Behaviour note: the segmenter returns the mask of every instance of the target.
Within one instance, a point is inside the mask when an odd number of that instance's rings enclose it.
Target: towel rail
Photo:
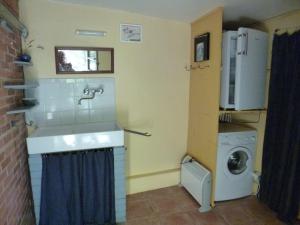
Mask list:
[[[152,136],[152,134],[148,132],[142,132],[128,129],[124,128],[125,133],[126,132],[135,134],[148,137]]]

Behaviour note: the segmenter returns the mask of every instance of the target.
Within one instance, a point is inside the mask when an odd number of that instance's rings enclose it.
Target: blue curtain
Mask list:
[[[73,152],[43,155],[43,163],[42,180],[41,197],[40,220],[39,225],[94,225],[115,224],[115,200],[114,177],[114,159],[112,149],[91,150],[82,152]]]
[[[261,186],[259,198],[275,211],[280,219],[290,224],[295,221],[299,209],[300,197],[300,31],[290,35],[286,34],[274,36],[273,45],[268,109],[265,134],[263,155],[262,168]]]

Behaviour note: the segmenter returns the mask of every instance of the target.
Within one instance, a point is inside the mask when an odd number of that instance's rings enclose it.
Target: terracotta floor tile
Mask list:
[[[252,225],[286,225],[286,224],[276,219],[272,219],[274,220],[264,221],[257,221]]]
[[[183,188],[179,187],[173,187],[166,189],[162,189],[155,191],[150,192],[147,196],[156,213],[160,215],[166,213],[184,212],[189,210],[193,210],[198,208],[200,207],[197,202],[193,199],[191,195],[186,192]]]
[[[222,217],[212,211],[203,213],[201,213],[197,210],[190,212],[191,217],[195,220],[197,225],[228,225]]]
[[[140,219],[136,219],[127,221],[124,225],[161,225],[159,218],[144,218]]]
[[[130,194],[132,195],[127,195],[127,201],[133,201],[140,200],[144,200],[146,199],[146,195],[145,192],[140,192],[142,193]]]
[[[127,201],[127,216],[128,220],[125,225],[283,225],[285,224],[276,219],[276,215],[269,209],[265,205],[260,203],[254,196],[236,200],[217,203],[216,207],[212,211],[205,213],[201,213],[198,211],[199,205],[185,189],[181,187],[175,186],[174,187],[164,188],[152,191],[140,193],[128,196]]]
[[[163,197],[165,198],[157,198],[153,200],[151,200],[151,206],[152,206],[155,213],[159,215],[166,214],[174,213],[178,212],[182,212],[182,206],[180,202],[178,202],[178,200],[171,198]]]
[[[162,216],[160,222],[161,220],[161,224],[159,225],[197,225],[195,220],[187,213],[176,213],[174,214],[170,214],[166,216]]]
[[[172,197],[177,193],[174,191],[175,187],[171,187],[169,188],[164,188],[151,191],[145,192],[144,193],[146,197],[146,198],[150,199],[163,198],[168,198]]]
[[[178,202],[179,204],[180,202],[180,207],[182,211],[198,209],[200,206],[193,197],[182,188],[178,189],[176,190],[178,190],[176,194],[172,197],[173,200]]]
[[[128,201],[127,204],[127,219],[130,220],[140,218],[145,218],[150,217],[154,215],[154,211],[151,205],[148,200],[138,200],[134,201]]]
[[[179,199],[183,201],[187,201],[192,202],[190,201],[195,201],[191,195],[183,188],[181,187],[177,187],[179,188],[173,189],[173,196],[177,198],[175,199]]]
[[[216,213],[222,217],[228,224],[233,225],[247,224],[248,225],[250,221],[253,222],[253,217],[250,216],[246,211],[242,205],[238,206],[239,205],[232,205],[233,204],[226,206],[227,205],[223,205],[221,206],[217,205],[214,210],[215,212]]]
[[[248,198],[247,201],[245,201],[241,202],[241,205],[244,209],[247,214],[253,217],[263,217],[261,218],[275,217],[275,213],[273,213],[269,208],[268,210],[267,206],[261,203],[255,198]]]

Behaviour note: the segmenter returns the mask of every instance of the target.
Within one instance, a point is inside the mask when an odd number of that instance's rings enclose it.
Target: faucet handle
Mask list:
[[[103,94],[104,90],[101,86],[99,89],[98,87],[98,92],[101,94]]]
[[[85,87],[83,91],[84,95],[89,95],[90,91],[90,90],[87,86],[86,89]]]
[[[98,88],[90,90],[94,93],[98,93],[102,94],[104,91],[105,90],[101,87]]]

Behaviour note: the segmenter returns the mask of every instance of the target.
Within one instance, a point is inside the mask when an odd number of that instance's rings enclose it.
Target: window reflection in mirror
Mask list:
[[[113,48],[102,48],[80,47],[55,47],[56,72],[58,74],[91,73],[114,73],[114,52]]]

